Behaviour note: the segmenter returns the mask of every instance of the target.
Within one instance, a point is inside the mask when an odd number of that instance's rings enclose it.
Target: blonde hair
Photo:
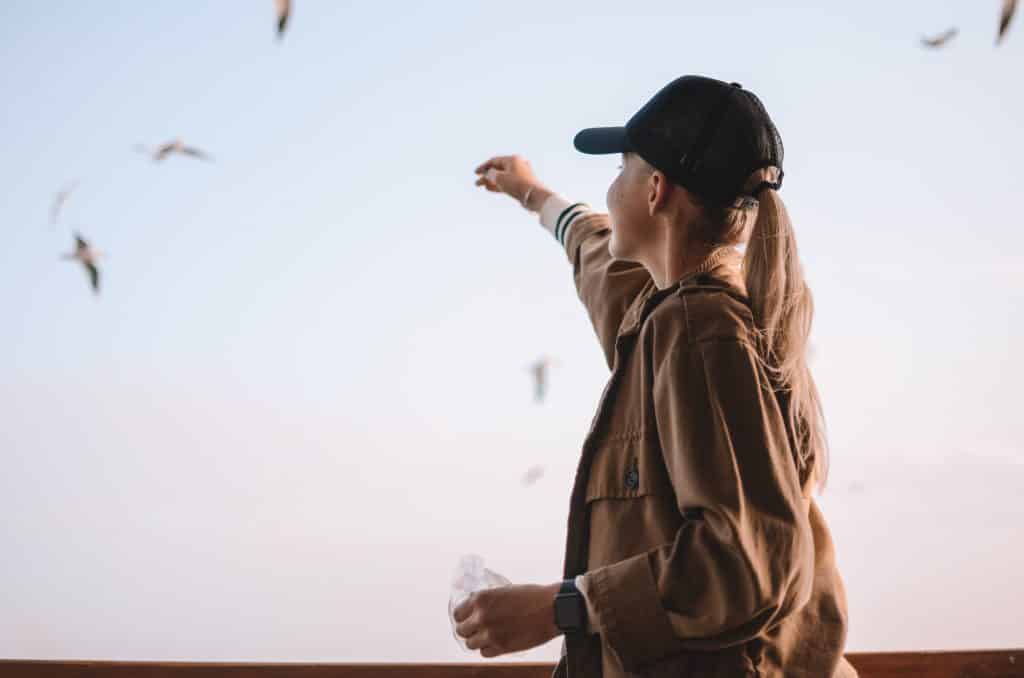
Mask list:
[[[696,224],[698,237],[717,246],[746,243],[742,264],[745,285],[755,324],[758,358],[766,370],[779,397],[791,436],[792,450],[801,486],[806,491],[810,479],[817,479],[819,493],[824,491],[828,473],[829,455],[824,415],[818,391],[807,362],[808,339],[814,312],[813,296],[804,278],[793,227],[786,208],[776,190],[770,186],[777,183],[781,174],[777,167],[767,167],[754,172],[744,186],[741,197],[724,206],[704,205]]]

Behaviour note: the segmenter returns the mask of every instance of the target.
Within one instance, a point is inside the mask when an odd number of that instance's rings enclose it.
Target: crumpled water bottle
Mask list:
[[[467,647],[465,638],[459,635],[455,629],[457,624],[453,615],[455,608],[464,601],[473,593],[480,590],[510,585],[511,583],[507,578],[485,567],[483,558],[475,554],[469,554],[461,557],[453,575],[448,607],[448,613],[453,635],[461,647],[468,652],[477,652]]]

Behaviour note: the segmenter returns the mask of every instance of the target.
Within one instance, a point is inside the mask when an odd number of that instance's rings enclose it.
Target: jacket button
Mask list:
[[[639,476],[636,459],[634,459],[631,466],[627,471],[625,475],[624,482],[627,489],[632,490],[636,490],[639,485]]]

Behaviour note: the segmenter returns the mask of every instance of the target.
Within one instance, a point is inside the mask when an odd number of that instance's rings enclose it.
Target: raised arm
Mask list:
[[[609,369],[613,364],[615,340],[625,312],[644,286],[652,281],[650,275],[641,264],[613,259],[608,249],[610,234],[608,214],[596,212],[583,202],[573,202],[550,190],[537,179],[528,161],[520,156],[495,156],[477,167],[478,178],[476,184],[490,191],[504,193],[516,199],[525,210],[539,213],[540,222],[564,248],[571,263],[577,292],[587,311],[602,347]]]

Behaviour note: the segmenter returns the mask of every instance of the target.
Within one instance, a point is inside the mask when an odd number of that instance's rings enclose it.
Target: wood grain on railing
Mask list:
[[[61,661],[0,660],[0,678],[549,678],[554,664],[521,662],[445,663],[240,663],[170,662]],[[1024,649],[947,652],[849,653],[846,658],[856,667],[861,678],[1024,678]]]

